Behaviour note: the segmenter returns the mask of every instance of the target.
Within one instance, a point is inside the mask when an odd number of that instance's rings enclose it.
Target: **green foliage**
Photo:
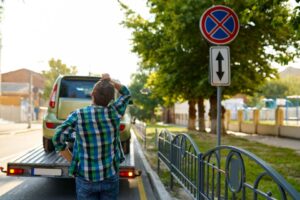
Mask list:
[[[147,88],[146,83],[148,76],[148,75],[145,71],[139,70],[141,71],[137,73],[132,75],[132,81],[129,87],[130,90],[132,95],[132,99],[134,104],[130,108],[131,115],[134,116],[139,119],[145,121],[155,120],[157,116],[156,115],[156,109],[161,101],[161,99],[153,97],[150,90],[148,88],[148,93],[143,93],[141,92],[142,90]]]
[[[261,92],[261,96],[263,96],[267,98],[273,98],[271,99],[281,98],[285,98],[288,94],[288,86],[281,80],[271,80],[273,81],[268,81],[263,87],[262,85]]]
[[[277,76],[277,71],[270,66],[270,61],[274,61],[284,64],[293,59],[296,53],[288,51],[291,46],[297,47],[297,37],[292,25],[294,15],[287,7],[287,0],[269,1],[250,0],[244,1],[229,0],[225,1],[191,0],[184,1],[178,0],[168,1],[148,0],[147,4],[152,15],[150,20],[143,19],[140,15],[136,14],[125,5],[121,3],[126,12],[126,18],[123,22],[124,26],[133,30],[133,52],[135,52],[141,57],[141,67],[144,69],[151,69],[153,73],[150,76],[148,83],[152,88],[153,94],[164,97],[165,100],[174,101],[181,99],[194,99],[198,97],[202,97],[206,98],[215,93],[215,88],[210,86],[208,81],[209,71],[209,49],[210,45],[201,35],[199,28],[199,19],[203,12],[211,6],[213,1],[216,4],[225,4],[236,12],[239,17],[240,23],[240,31],[238,37],[230,44],[231,64],[231,86],[224,89],[223,93],[227,95],[232,95],[237,93],[252,94],[269,78],[273,78]]]
[[[300,36],[300,6],[299,4],[300,0],[294,0],[297,2],[297,6],[294,9],[294,16],[292,20],[293,22],[293,26],[296,31],[297,31],[298,36]]]
[[[289,78],[277,79],[271,80],[266,82],[266,83],[259,88],[259,91],[250,97],[246,98],[250,101],[246,102],[248,106],[256,106],[260,107],[262,102],[263,97],[264,98],[270,98],[274,99],[279,98],[285,98],[288,96],[295,96],[295,95],[299,96],[300,94],[300,79],[297,77],[287,77]],[[294,101],[291,98],[290,101]]]
[[[59,59],[56,60],[52,58],[49,62],[49,67],[51,68],[47,71],[42,71],[42,74],[45,80],[45,87],[43,97],[47,101],[49,97],[54,83],[58,76],[61,75],[73,75],[77,74],[77,67],[73,66],[69,67],[66,66],[68,65],[61,63],[63,62]]]
[[[285,94],[288,96],[293,95],[300,95],[300,81],[299,77],[291,77],[283,79],[282,80],[283,84],[287,86],[288,90],[289,91]]]

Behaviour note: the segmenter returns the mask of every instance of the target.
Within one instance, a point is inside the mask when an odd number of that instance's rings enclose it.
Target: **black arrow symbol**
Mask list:
[[[221,81],[224,74],[224,72],[222,70],[222,60],[224,60],[224,59],[221,53],[219,52],[216,58],[216,59],[218,62],[218,71],[216,72],[220,80]]]

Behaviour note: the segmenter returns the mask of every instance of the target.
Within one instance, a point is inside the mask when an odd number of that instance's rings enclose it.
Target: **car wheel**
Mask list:
[[[122,143],[123,150],[124,154],[129,154],[130,152],[130,137],[129,139],[123,142]]]
[[[43,137],[43,145],[45,152],[50,152],[54,151],[54,146],[51,139],[50,139]]]

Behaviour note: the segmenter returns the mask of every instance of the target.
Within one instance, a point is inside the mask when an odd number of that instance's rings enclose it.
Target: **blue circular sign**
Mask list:
[[[238,18],[235,12],[231,9],[225,6],[218,5],[210,8],[206,10],[203,14],[200,19],[200,29],[202,33],[203,36],[210,42],[217,45],[226,44],[232,41],[237,35],[239,31],[239,23]]]

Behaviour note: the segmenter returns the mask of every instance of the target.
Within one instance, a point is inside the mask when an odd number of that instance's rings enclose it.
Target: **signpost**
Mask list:
[[[202,15],[199,23],[201,32],[204,38],[211,43],[217,45],[222,45],[227,44],[234,40],[237,35],[239,31],[239,22],[238,18],[236,14],[232,9],[225,6],[220,5],[216,5],[206,10]],[[210,49],[210,81],[212,86],[217,86],[217,146],[220,146],[221,142],[221,100],[222,90],[221,86],[229,86],[231,81],[230,70],[230,50],[228,46],[211,46]]]
[[[212,86],[229,86],[230,84],[230,56],[229,47],[225,46],[212,46],[214,47],[210,47],[210,81]]]

